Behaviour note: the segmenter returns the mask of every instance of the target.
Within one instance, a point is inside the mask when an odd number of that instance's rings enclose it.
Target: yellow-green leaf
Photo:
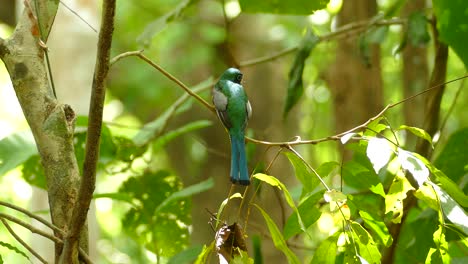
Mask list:
[[[387,194],[385,198],[385,205],[386,207],[385,214],[392,213],[392,223],[400,223],[403,215],[403,201],[407,196],[407,192],[414,189],[409,182],[404,176],[397,174],[394,179]]]

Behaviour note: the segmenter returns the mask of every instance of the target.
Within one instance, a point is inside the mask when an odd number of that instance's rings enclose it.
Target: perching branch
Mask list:
[[[78,254],[77,245],[80,232],[86,220],[90,204],[95,187],[97,163],[99,155],[99,151],[102,123],[103,110],[105,95],[105,82],[109,68],[110,52],[114,27],[115,4],[116,0],[104,0],[102,8],[102,21],[98,41],[98,48],[92,88],[87,135],[83,171],[83,175],[80,186],[77,203],[74,208],[73,213],[69,227],[69,232],[66,237],[63,252],[59,263],[76,263]]]

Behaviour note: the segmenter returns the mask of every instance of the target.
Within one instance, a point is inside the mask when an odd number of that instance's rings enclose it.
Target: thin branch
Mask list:
[[[343,35],[358,34],[366,30],[371,26],[382,26],[397,25],[401,25],[406,23],[406,19],[398,19],[382,20],[374,22],[366,21],[351,23],[339,28],[332,32],[319,36],[319,42],[326,41],[339,37]],[[247,67],[271,61],[294,52],[299,48],[299,44],[292,47],[287,48],[272,55],[265,56],[245,61],[240,63],[240,67]]]
[[[15,217],[2,213],[0,213],[0,219],[6,219],[23,227],[27,229],[31,232],[37,234],[46,238],[52,241],[57,244],[63,244],[63,240],[53,235],[47,233],[23,221]],[[93,264],[86,252],[81,248],[79,248],[80,257],[88,264]],[[64,232],[60,230],[60,232],[62,232],[63,233]]]
[[[2,218],[0,218],[0,220],[13,237],[24,247],[33,255],[43,263],[48,263],[42,256],[33,249],[23,240],[18,236],[10,226],[6,220]]]
[[[97,30],[89,23],[75,11],[68,6],[62,1],[60,1],[61,6],[62,5],[72,13],[76,16],[90,28],[96,33],[97,33]]]
[[[190,95],[196,99],[211,111],[211,112],[215,113],[215,111],[214,106],[213,106],[193,91],[187,86],[182,82],[165,70],[160,66],[144,55],[142,50],[138,50],[140,51],[133,51],[125,52],[114,57],[111,61],[111,65],[112,65],[121,59],[131,56],[136,56],[140,58],[149,64],[154,68],[160,72],[169,79],[174,82],[184,90]]]
[[[117,62],[124,58],[131,56],[139,56],[139,54],[142,54],[144,50],[139,50],[135,51],[130,51],[122,53],[116,56],[110,60],[110,67],[111,67]]]
[[[6,219],[19,225],[29,230],[33,233],[37,234],[49,239],[56,243],[61,243],[61,239],[51,234],[45,232],[21,220],[15,217],[2,213],[0,213],[0,218]]]
[[[465,82],[466,79],[463,79],[460,83],[460,84],[456,93],[454,97],[453,101],[442,122],[441,121],[440,130],[441,132],[445,129],[446,123],[454,108],[464,86]],[[434,143],[437,144],[437,143],[438,142]],[[467,72],[466,74],[468,74]]]
[[[20,212],[40,222],[51,229],[62,235],[64,235],[64,232],[58,227],[44,219],[45,218],[40,217],[25,209],[9,203],[2,201],[0,201],[0,205],[4,206],[9,208]]]
[[[60,263],[72,263],[75,256],[79,235],[86,220],[90,204],[95,187],[97,162],[99,154],[99,148],[102,124],[103,109],[105,96],[105,83],[109,68],[110,52],[114,27],[115,5],[116,0],[104,0],[102,8],[102,21],[99,35],[97,56],[92,88],[86,144],[83,171],[83,175],[80,186],[77,202],[74,209],[69,228],[69,232],[65,241]]]

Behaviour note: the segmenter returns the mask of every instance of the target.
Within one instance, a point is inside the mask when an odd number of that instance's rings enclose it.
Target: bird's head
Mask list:
[[[221,75],[220,79],[225,80],[227,80],[240,84],[242,80],[243,74],[238,69],[234,68],[229,68]]]

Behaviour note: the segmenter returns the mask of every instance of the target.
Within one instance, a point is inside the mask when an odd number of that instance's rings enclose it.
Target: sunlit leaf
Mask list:
[[[334,235],[330,236],[319,245],[314,254],[311,264],[334,264],[337,252],[337,244],[338,238],[340,233],[335,233]]]
[[[285,118],[294,105],[298,102],[302,95],[304,90],[303,83],[303,74],[306,60],[309,56],[311,52],[316,45],[320,40],[318,36],[314,34],[311,30],[308,30],[305,35],[299,48],[292,66],[288,74],[289,78],[287,94],[285,106],[283,112],[283,117]],[[276,3],[286,3],[286,5],[290,5],[290,2],[284,2],[280,1]],[[254,3],[260,3],[264,1],[247,1]],[[313,2],[311,1],[307,1],[305,2],[301,1],[302,5],[308,2]]]
[[[358,247],[359,254],[358,257],[361,261],[361,263],[366,263],[363,261],[367,261],[369,263],[380,263],[381,259],[381,255],[379,250],[372,237],[359,223],[355,222],[351,222],[352,231],[355,235],[355,241]]]
[[[466,11],[466,5],[465,1],[455,1],[437,0],[433,0],[432,3],[437,21],[437,26],[439,34],[439,38],[445,43],[451,47],[464,63],[467,70],[468,68],[468,49],[466,49],[466,43],[468,43],[468,14]]]
[[[420,187],[428,178],[429,176],[429,170],[421,159],[412,153],[408,151],[399,148],[397,156],[402,168],[408,171],[413,175],[417,182]]]
[[[373,216],[367,212],[363,211],[359,211],[359,214],[368,228],[373,231],[373,232],[380,241],[385,247],[389,247],[392,243],[393,239],[388,230],[384,222],[377,219]]]
[[[451,263],[451,259],[450,255],[448,251],[448,244],[446,240],[444,230],[446,229],[441,225],[439,225],[439,228],[434,232],[433,236],[434,242],[436,246],[435,248],[431,248],[428,254],[426,259],[426,263],[442,263],[447,264]]]
[[[243,12],[252,13],[267,13],[280,14],[303,15],[308,15],[313,13],[314,11],[322,9],[326,7],[329,1],[330,0],[315,0],[303,1],[299,0],[281,1],[259,1],[239,0],[239,3]]]
[[[179,191],[173,193],[168,197],[160,204],[158,206],[155,211],[157,211],[154,213],[157,213],[164,208],[164,207],[173,202],[184,198],[191,197],[192,195],[200,193],[210,189],[214,186],[214,182],[213,178],[210,178],[206,180],[190,186],[183,189]]]
[[[208,246],[204,245],[202,250],[200,254],[198,256],[195,262],[195,264],[202,264],[209,263],[209,258],[211,255],[215,247],[215,241],[214,241]]]
[[[426,183],[419,187],[417,191],[414,192],[414,195],[419,199],[425,202],[431,208],[437,211],[440,209],[439,200],[435,191],[429,183],[430,182],[426,182]]]
[[[384,117],[379,117],[369,123],[365,132],[364,133],[365,136],[372,136],[374,137],[379,133],[388,128],[387,127],[387,126],[379,122],[381,122],[383,118]]]
[[[38,153],[33,137],[30,131],[22,131],[10,135],[0,140],[0,176],[13,169],[27,160],[32,156]],[[14,155],[11,154],[14,153]]]
[[[305,228],[309,227],[319,219],[321,215],[321,211],[317,208],[317,204],[322,197],[324,192],[320,192],[313,194],[306,197],[300,202],[298,206],[298,210],[301,216],[304,223]],[[283,230],[283,233],[286,240],[297,234],[301,233],[301,228],[298,221],[297,213],[293,212],[287,220]]]
[[[340,165],[338,162],[334,161],[328,161],[330,162],[325,162],[320,165],[316,170],[317,173],[323,178],[324,178],[330,175],[334,170],[340,166]]]
[[[266,212],[257,205],[253,204],[260,211],[264,218],[267,225],[274,244],[276,248],[282,251],[287,258],[289,263],[295,264],[299,264],[300,262],[296,255],[291,251],[287,245],[285,240],[280,231],[274,222]]]
[[[445,216],[454,224],[459,228],[466,234],[468,234],[468,216],[464,209],[449,196],[445,191],[435,184],[431,183],[430,184],[434,189],[438,195],[442,210]]]
[[[330,210],[333,211],[334,211],[340,207],[344,204],[345,204],[347,200],[347,196],[341,192],[333,189],[325,192],[323,196],[325,201],[329,203],[330,203]]]
[[[380,169],[387,165],[393,153],[393,149],[387,140],[382,138],[373,137],[369,140],[366,153],[373,166],[374,169],[377,174],[379,173]]]
[[[407,192],[414,189],[409,182],[404,176],[397,174],[394,179],[387,194],[385,198],[385,214],[392,213],[392,223],[400,223],[403,215],[403,201],[407,196]]]
[[[433,144],[431,136],[424,130],[416,127],[406,126],[407,125],[402,125],[396,130],[407,130],[416,136],[425,140],[429,142],[431,145],[432,146]]]
[[[350,132],[352,133],[348,133],[344,135],[340,138],[340,140],[343,145],[347,143],[353,136],[357,134],[358,133]]]

